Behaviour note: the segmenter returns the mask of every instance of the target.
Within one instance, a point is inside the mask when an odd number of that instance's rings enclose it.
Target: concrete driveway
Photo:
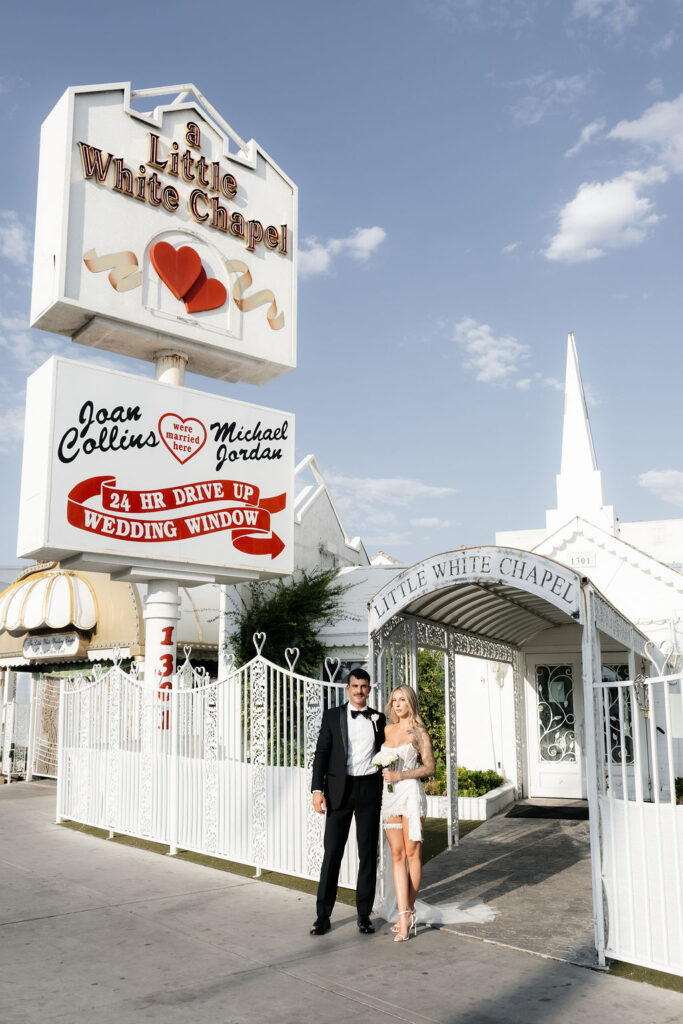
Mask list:
[[[470,934],[525,950],[534,951],[586,966],[595,964],[589,833],[588,820],[539,819],[502,816],[489,820],[463,839],[458,849],[440,854],[425,866],[423,892],[426,899],[435,903],[479,899],[497,908],[500,914],[487,925],[460,925],[452,927],[460,934]],[[568,802],[547,800],[522,801],[536,807],[558,807]]]
[[[50,783],[23,783],[0,788],[0,1020],[5,1024],[139,1024],[145,1022],[172,1024],[298,1024],[366,1021],[459,1024],[563,1024],[574,1015],[606,1024],[663,1024],[681,1021],[683,998],[677,994],[442,931],[425,930],[407,944],[394,944],[386,926],[373,936],[359,936],[351,909],[338,906],[331,932],[319,939],[307,935],[315,912],[311,896],[90,837],[53,824],[54,786]]]

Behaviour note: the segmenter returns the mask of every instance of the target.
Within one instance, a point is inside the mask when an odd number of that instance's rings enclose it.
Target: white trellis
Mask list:
[[[296,876],[317,878],[322,860],[324,819],[313,811],[310,790],[312,762],[323,710],[344,700],[343,684],[334,681],[338,667],[331,666],[331,683],[295,673],[298,650],[286,650],[287,670],[262,657],[265,634],[255,634],[256,656],[239,670],[227,661],[222,679],[214,680],[191,666],[188,649],[170,690],[161,691],[139,679],[135,670],[126,673],[118,663],[85,683],[81,679],[64,682],[60,701],[57,817],[152,840],[169,846],[172,853],[185,849]],[[339,884],[354,887],[357,868],[356,838],[351,836],[342,867]]]

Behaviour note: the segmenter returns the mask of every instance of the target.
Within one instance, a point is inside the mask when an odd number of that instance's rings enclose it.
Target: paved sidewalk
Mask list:
[[[605,1024],[667,1024],[680,1021],[683,1009],[682,995],[437,930],[425,930],[407,944],[394,945],[386,927],[373,937],[360,937],[350,908],[338,906],[331,933],[317,940],[307,934],[315,912],[310,896],[89,837],[53,824],[54,786],[46,782],[0,787],[0,1018],[4,1024],[142,1024],[291,1024],[369,1021],[459,1024],[565,1024],[571,1015]]]

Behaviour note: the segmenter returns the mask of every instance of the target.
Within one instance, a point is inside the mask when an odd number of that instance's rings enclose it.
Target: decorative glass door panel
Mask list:
[[[576,751],[573,668],[571,664],[562,666],[550,665],[536,665],[536,681],[539,757],[542,762],[559,763],[576,763]]]
[[[583,709],[581,663],[577,657],[527,659],[526,687],[529,796],[535,797],[564,797],[570,799],[580,799],[585,796],[585,786],[583,764]]]

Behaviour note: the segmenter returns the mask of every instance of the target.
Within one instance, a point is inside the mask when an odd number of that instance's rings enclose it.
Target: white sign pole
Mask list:
[[[176,666],[177,644],[177,623],[180,618],[180,600],[177,581],[158,579],[149,581],[143,616],[145,623],[145,648],[144,679],[147,684],[155,686],[158,680],[160,690],[171,689]],[[155,376],[158,381],[178,386],[184,386],[185,367],[189,358],[183,353],[166,350],[155,353]]]

